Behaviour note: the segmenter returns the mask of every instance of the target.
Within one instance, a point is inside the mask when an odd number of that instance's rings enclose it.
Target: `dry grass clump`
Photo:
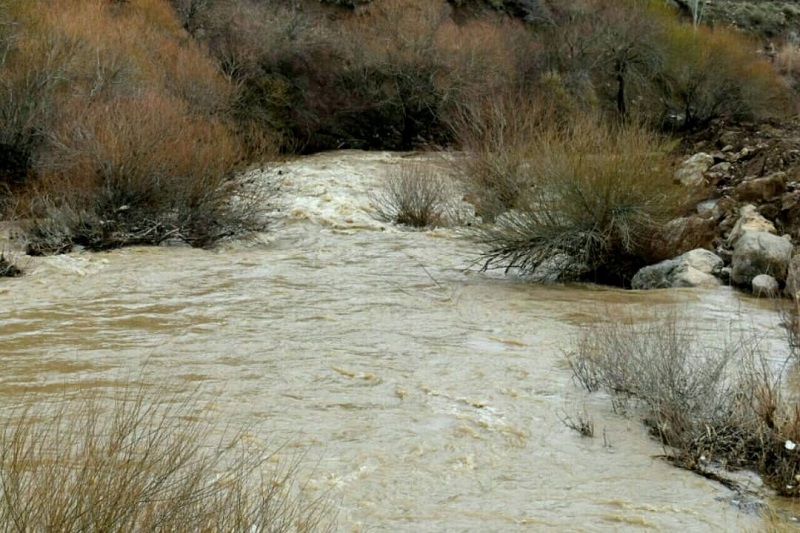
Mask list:
[[[509,144],[489,142],[487,148],[474,153],[466,177],[487,192],[477,191],[477,203],[482,206],[485,197],[491,205],[497,205],[498,199],[510,208],[491,225],[483,227],[476,235],[483,247],[484,268],[518,269],[524,273],[560,280],[582,279],[624,285],[636,270],[653,258],[656,230],[683,206],[685,193],[672,185],[672,175],[666,155],[667,145],[660,137],[633,124],[605,126],[591,117],[577,116],[568,124],[546,123],[537,128],[521,127],[524,137],[512,132]],[[522,120],[529,121],[525,111],[517,110]],[[501,134],[508,130],[504,125]]]
[[[332,515],[325,499],[306,500],[297,478],[297,461],[281,465],[275,452],[266,452],[240,435],[215,439],[214,426],[196,415],[197,404],[171,398],[158,398],[159,403],[151,403],[141,390],[120,395],[108,405],[99,396],[87,401],[68,397],[55,404],[46,403],[4,412],[0,440],[0,531],[106,532],[111,531],[234,531],[333,531]]]
[[[447,223],[447,216],[452,195],[452,188],[446,177],[439,173],[419,165],[404,166],[389,171],[385,178],[381,190],[373,194],[372,198],[376,213],[381,220],[417,228],[440,226]]]
[[[644,321],[628,320],[595,325],[585,330],[568,358],[577,380],[590,392],[600,390],[611,394],[615,407],[639,413],[653,433],[666,447],[667,457],[680,466],[717,479],[717,469],[749,469],[756,472],[781,495],[800,496],[800,409],[784,388],[781,369],[775,369],[750,339],[725,346],[705,347],[688,324],[684,324],[672,315]]]

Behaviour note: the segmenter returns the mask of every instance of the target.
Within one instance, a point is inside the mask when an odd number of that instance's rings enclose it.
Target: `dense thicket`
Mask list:
[[[790,95],[786,84],[766,58],[756,53],[760,45],[735,32],[682,24],[679,13],[658,0],[580,0],[564,3],[530,0],[389,0],[320,2],[316,0],[145,0],[125,2],[106,0],[0,0],[0,198],[4,212],[41,222],[31,228],[32,252],[65,250],[76,244],[99,248],[178,237],[202,246],[253,222],[250,212],[231,212],[229,199],[240,193],[229,179],[240,165],[274,151],[303,152],[342,148],[407,150],[427,146],[450,146],[481,133],[479,124],[466,120],[488,102],[519,94],[548,100],[565,113],[590,113],[609,123],[632,121],[653,130],[699,128],[718,116],[755,120],[784,113]]]
[[[344,147],[355,148],[408,149],[425,145],[445,145],[453,141],[453,120],[488,95],[541,92],[556,76],[575,104],[624,120],[632,116],[656,128],[696,128],[723,114],[741,119],[768,116],[785,110],[787,90],[768,62],[756,54],[759,44],[736,32],[683,24],[679,11],[662,2],[593,0],[559,3],[529,0],[509,2],[454,0],[377,0],[370,2],[329,2],[341,7],[332,7],[313,2],[278,2],[243,0],[174,0],[185,26],[216,58],[222,70],[236,86],[236,116],[258,128],[278,134],[285,150],[312,151]]]
[[[156,243],[173,236],[201,246],[207,244],[246,222],[247,215],[230,210],[231,177],[245,156],[230,116],[235,88],[220,75],[217,66],[183,30],[170,6],[158,0],[143,0],[135,3],[86,0],[54,3],[43,0],[0,0],[0,193],[7,212],[29,221],[29,251],[36,253],[68,250],[76,243],[96,249],[136,243]]]

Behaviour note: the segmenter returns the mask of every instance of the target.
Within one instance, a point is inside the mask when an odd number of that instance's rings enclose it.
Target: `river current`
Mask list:
[[[267,442],[285,443],[304,452],[301,474],[307,478],[306,492],[329,495],[338,511],[339,531],[622,531],[646,528],[667,531],[726,531],[758,528],[758,517],[736,505],[736,495],[714,482],[673,467],[658,457],[663,451],[637,420],[612,413],[607,396],[583,394],[563,359],[582,323],[672,309],[691,317],[713,342],[733,325],[746,323],[767,339],[780,337],[777,315],[770,305],[740,296],[730,289],[633,292],[589,286],[540,286],[512,276],[480,272],[474,244],[456,228],[425,231],[404,230],[376,220],[370,196],[386,172],[415,158],[400,154],[339,152],[298,159],[250,176],[278,184],[269,231],[207,251],[176,247],[131,248],[100,254],[80,253],[22,260],[25,277],[0,281],[0,399],[5,405],[71,388],[79,390],[113,386],[131,375],[145,374],[173,392],[199,395],[210,412]],[[595,425],[595,438],[583,437],[560,421],[584,409]]]

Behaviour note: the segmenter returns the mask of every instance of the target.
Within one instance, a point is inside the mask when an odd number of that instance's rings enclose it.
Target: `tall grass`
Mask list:
[[[799,496],[800,456],[796,444],[800,438],[800,409],[784,383],[784,367],[766,357],[752,337],[719,346],[706,346],[690,324],[673,314],[660,316],[640,317],[586,327],[567,358],[576,378],[590,392],[601,390],[609,393],[616,407],[638,415],[665,446],[667,457],[678,465],[716,478],[715,469],[747,469],[755,471],[780,495]]]
[[[295,460],[280,464],[277,453],[251,443],[241,434],[215,437],[217,427],[198,414],[199,404],[170,397],[151,398],[141,389],[130,388],[110,400],[97,396],[87,400],[66,396],[56,403],[40,402],[28,407],[4,411],[0,439],[0,531],[23,531],[102,532],[113,531],[238,531],[333,531],[333,516],[326,499],[305,499]]]

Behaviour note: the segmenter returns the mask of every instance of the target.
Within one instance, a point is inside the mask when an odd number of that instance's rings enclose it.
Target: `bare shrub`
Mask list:
[[[785,114],[789,97],[786,85],[767,61],[756,52],[761,47],[741,32],[721,26],[711,28],[681,22],[670,2],[595,0],[566,2],[553,6],[553,24],[540,34],[544,44],[541,54],[545,69],[558,72],[576,97],[582,93],[596,96],[600,108],[623,119],[635,118],[656,127],[673,128],[698,128],[721,116],[737,119],[763,119]]]
[[[766,358],[752,337],[714,348],[704,345],[690,326],[671,315],[598,324],[587,328],[580,336],[568,359],[576,378],[589,391],[602,390],[608,392],[617,408],[639,413],[652,432],[666,447],[667,457],[677,465],[726,482],[715,473],[720,469],[750,469],[760,474],[766,482],[782,495],[800,495],[797,478],[800,473],[800,451],[797,444],[800,437],[800,410],[784,389],[782,369]]]
[[[4,23],[8,28],[7,42],[0,65],[0,184],[13,189],[25,183],[38,151],[45,142],[45,134],[56,122],[58,114],[57,95],[74,77],[71,66],[80,44],[77,40],[59,35],[43,35],[34,41],[22,31],[23,24],[37,24],[31,17],[26,17]]]
[[[66,397],[55,403],[37,401],[28,407],[4,411],[0,433],[0,525],[2,531],[62,531],[67,532],[108,531],[333,531],[333,517],[326,498],[310,499],[302,497],[297,460],[278,462],[278,451],[267,451],[241,433],[220,437],[214,424],[198,415],[199,404],[159,394],[153,403],[143,390],[126,389],[109,402],[98,395],[88,400]]]
[[[6,98],[0,98],[0,184],[7,210],[29,221],[28,236],[30,253],[62,252],[77,244],[96,250],[132,244],[156,244],[172,236],[201,247],[256,223],[254,195],[231,178],[246,156],[255,156],[256,148],[244,152],[229,119],[233,89],[199,47],[184,36],[175,13],[163,0],[110,3],[104,0],[78,0],[53,6],[41,1],[2,0],[9,8],[0,19],[0,30],[9,32],[0,65],[0,87]],[[266,152],[267,137],[256,135],[259,156]]]
[[[574,353],[569,359],[570,366],[580,383],[589,391],[603,390],[612,393],[615,404],[620,410],[625,410],[629,401],[641,400],[646,403],[648,422],[667,445],[678,446],[694,429],[695,417],[712,418],[727,394],[726,367],[737,354],[736,348],[700,350],[694,335],[672,315],[658,320],[635,321],[631,318],[624,321],[593,327],[580,336]]]
[[[389,172],[384,181],[383,188],[374,194],[372,199],[378,216],[381,220],[418,228],[443,225],[446,221],[450,199],[452,192],[450,185],[446,178],[439,173],[419,165],[408,166],[404,165]]]
[[[407,150],[426,145],[447,145],[452,139],[447,120],[457,105],[478,95],[487,95],[516,82],[517,76],[512,40],[532,40],[519,22],[464,21],[459,25],[452,18],[452,7],[445,1],[386,0],[369,4],[357,15],[341,11],[333,17],[330,10],[300,9],[293,4],[273,2],[226,2],[211,10],[202,38],[216,56],[224,73],[237,85],[235,112],[240,122],[278,133],[284,151],[313,151],[342,148]]]
[[[546,269],[548,277],[560,280],[581,279],[625,285],[636,270],[645,265],[653,253],[655,229],[672,218],[685,202],[684,192],[673,186],[670,168],[666,155],[667,145],[661,138],[635,125],[604,126],[590,116],[577,118],[569,125],[549,124],[525,140],[526,146],[515,148],[525,155],[514,163],[516,175],[510,181],[518,189],[513,209],[500,216],[494,225],[483,227],[477,234],[478,241],[484,246],[484,268],[518,269],[527,274],[537,274],[537,269]]]
[[[563,415],[559,416],[559,420],[567,427],[577,432],[582,436],[592,438],[595,436],[594,422],[584,406],[584,408],[580,410],[575,410],[574,415],[570,414],[565,411]]]
[[[40,164],[40,180],[31,190],[32,221],[28,229],[29,251],[37,253],[54,252],[78,244],[94,250],[137,244],[157,244],[168,238],[179,238],[195,246],[206,246],[226,236],[258,227],[257,207],[261,199],[255,192],[243,190],[232,175],[241,158],[239,147],[225,124],[194,116],[185,109],[182,102],[155,92],[90,107],[84,115],[53,133],[55,149]]]
[[[665,50],[663,65],[660,75],[654,77],[664,104],[664,116],[679,116],[683,127],[696,127],[705,125],[711,120],[720,116],[727,116],[737,119],[761,119],[782,115],[788,108],[789,97],[786,85],[778,76],[772,64],[755,54],[758,47],[754,41],[732,31],[720,29],[712,31],[706,28],[694,29],[685,25],[672,24],[663,29],[660,38]]]
[[[528,172],[531,162],[536,156],[531,140],[540,132],[546,115],[536,100],[522,95],[508,96],[482,99],[469,106],[461,106],[457,120],[453,119],[453,126],[462,148],[468,152],[467,157],[457,161],[457,173],[467,193],[467,198],[475,205],[476,213],[489,223],[502,213],[520,206],[526,190],[530,187]]]

